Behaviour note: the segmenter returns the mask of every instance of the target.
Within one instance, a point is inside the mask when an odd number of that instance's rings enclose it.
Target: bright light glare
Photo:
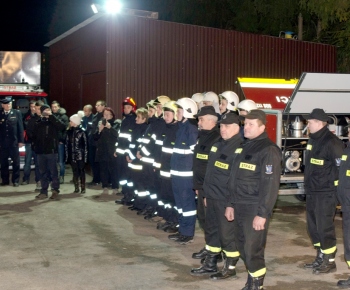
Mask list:
[[[119,12],[122,8],[122,4],[119,1],[115,0],[108,0],[105,5],[105,9],[107,13],[115,14]]]
[[[97,14],[98,12],[98,10],[95,4],[92,4],[91,7],[94,13]]]

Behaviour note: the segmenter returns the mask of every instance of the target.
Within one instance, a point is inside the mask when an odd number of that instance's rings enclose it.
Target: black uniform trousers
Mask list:
[[[234,221],[228,221],[225,216],[225,207],[227,206],[227,202],[224,200],[213,199],[207,198],[206,200],[207,206],[206,210],[205,229],[205,237],[206,245],[210,247],[209,251],[216,252],[220,252],[222,249],[228,257],[239,257],[239,254],[236,245],[234,237]]]
[[[12,162],[12,166],[13,170],[12,175],[12,183],[19,183],[20,171],[20,166],[19,147],[17,146],[5,146],[1,147],[1,152],[0,156],[1,160],[1,175],[2,183],[7,184],[9,184],[9,163],[8,158],[11,158]]]
[[[314,245],[320,244],[321,250],[328,254],[335,252],[336,248],[336,238],[334,222],[334,218],[336,210],[336,193],[329,193],[325,194],[306,194],[306,205],[307,225],[309,234]],[[331,252],[327,252],[328,249]]]
[[[80,160],[76,161],[71,161],[70,164],[72,168],[73,173],[73,177],[79,180],[79,177],[81,180],[85,180],[85,164],[84,160]]]
[[[112,156],[109,160],[105,161],[100,161],[99,163],[100,171],[100,175],[102,186],[103,188],[108,187],[109,187],[109,183],[110,181],[112,185],[112,189],[118,189],[119,187],[119,183],[117,165],[117,157]]]
[[[204,204],[204,190],[202,189],[198,189],[197,200],[197,216],[199,224],[200,227],[205,231],[206,210],[206,208]]]
[[[266,219],[265,228],[264,230],[260,230],[258,231],[253,228],[253,221],[256,216],[257,210],[258,205],[254,204],[237,204],[234,208],[234,232],[237,248],[239,252],[241,257],[245,263],[246,267],[249,272],[253,277],[260,276],[265,273],[266,269],[264,255],[267,233],[269,218]],[[257,274],[258,271],[263,271],[263,274]]]

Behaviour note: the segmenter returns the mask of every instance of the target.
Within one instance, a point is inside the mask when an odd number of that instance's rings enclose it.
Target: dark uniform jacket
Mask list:
[[[68,127],[69,123],[69,119],[67,115],[66,114],[66,110],[63,108],[59,108],[57,112],[58,113],[52,113],[55,117],[59,119],[65,126],[64,129],[59,132],[59,142],[63,143],[64,144],[66,136],[66,131]]]
[[[102,119],[103,115],[102,111],[101,113],[95,113],[97,114],[93,115],[91,125],[88,132],[88,140],[92,146],[97,146],[97,141],[95,141],[94,137],[95,133],[98,133],[98,124],[101,119]]]
[[[7,115],[5,113],[3,109],[0,113],[0,147],[14,147],[18,146],[18,143],[24,143],[24,135],[22,115],[19,110],[11,109]]]
[[[242,139],[239,133],[227,140],[221,139],[211,147],[208,163],[203,186],[205,198],[220,200],[227,200],[228,194],[228,190],[227,186],[230,173],[235,150],[241,145]]]
[[[118,140],[118,134],[120,127],[120,120],[111,119],[107,121],[111,124],[111,129],[105,128],[100,132],[97,131],[94,135],[95,142],[96,141],[97,141],[97,145],[95,161],[97,162],[104,161],[108,161],[112,158],[113,158],[115,151],[115,145]]]
[[[215,143],[220,139],[220,133],[219,129],[216,125],[212,130],[201,130],[199,131],[197,143],[194,149],[193,164],[193,178],[194,190],[203,189],[204,178],[206,173],[206,168],[208,163],[209,153],[212,146]]]
[[[304,180],[305,194],[324,194],[332,192],[336,193],[336,186],[338,179],[338,171],[344,146],[341,140],[328,130],[326,126],[314,134],[311,134],[306,148],[305,161]]]
[[[118,143],[116,151],[118,156],[121,155],[125,155],[127,149],[129,149],[129,145],[131,141],[131,138],[132,132],[136,124],[136,114],[133,112],[129,113],[131,114],[125,115],[124,114],[124,118],[121,123],[119,135],[118,139]]]
[[[163,134],[163,140],[162,151],[160,155],[160,165],[161,163],[160,172],[160,177],[163,178],[167,179],[171,178],[170,169],[170,165],[171,157],[173,153],[173,149],[175,142],[176,137],[176,133],[179,127],[177,122],[172,122],[174,123],[166,124],[164,133]]]
[[[66,162],[71,162],[82,161],[87,162],[88,149],[87,144],[87,140],[86,133],[82,126],[81,125],[76,127],[71,127],[67,132],[65,144],[65,150]]]
[[[136,156],[138,150],[141,143],[141,139],[147,129],[148,125],[147,123],[137,124],[135,122],[135,125],[131,135],[131,141],[128,148],[125,153],[128,155],[131,160],[133,160],[137,159]]]
[[[350,147],[348,143],[348,147],[345,149],[343,154],[341,158],[341,162],[339,172],[339,181],[337,189],[338,199],[342,207],[346,207],[346,211],[350,211]]]
[[[91,113],[89,117],[85,116],[82,118],[81,125],[82,127],[85,131],[87,136],[89,136],[92,128],[92,124],[94,115],[92,114]]]
[[[230,193],[229,200],[229,206],[243,204],[256,204],[258,207],[256,215],[265,218],[271,215],[279,191],[281,171],[281,150],[268,137],[266,132],[253,139],[248,139],[243,142],[241,147],[236,149],[228,185]]]
[[[48,118],[44,117],[38,119],[35,124],[32,134],[31,139],[32,137],[32,147],[36,154],[51,154],[58,153],[58,145],[60,133],[66,128],[65,124],[60,120],[53,115],[50,115]]]
[[[26,133],[27,137],[30,141],[33,146],[33,140],[32,142],[34,130],[38,120],[40,119],[40,116],[36,115],[38,114],[33,114],[35,115],[29,119],[26,125]]]

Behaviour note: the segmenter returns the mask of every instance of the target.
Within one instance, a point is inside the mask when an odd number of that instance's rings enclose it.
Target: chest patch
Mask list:
[[[241,162],[239,168],[247,170],[254,171],[256,170],[256,165],[252,164],[246,163]]]

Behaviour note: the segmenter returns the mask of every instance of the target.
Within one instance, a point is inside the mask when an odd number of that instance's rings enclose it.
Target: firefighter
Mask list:
[[[197,105],[199,111],[203,106],[203,103],[204,95],[201,93],[196,93],[192,95],[191,99],[195,101]]]
[[[135,125],[136,116],[135,112],[137,108],[136,103],[132,97],[128,97],[123,100],[122,104],[123,110],[123,118],[120,129],[118,138],[118,142],[116,146],[117,166],[118,170],[119,184],[122,188],[123,191],[127,192],[128,180],[128,174],[129,172],[125,153],[128,148],[131,141],[131,135]],[[130,196],[125,196],[121,199],[114,202],[118,204],[132,205]],[[132,183],[129,183],[129,187],[131,187]]]
[[[253,290],[262,289],[266,270],[264,254],[268,225],[279,190],[281,170],[281,150],[269,139],[265,130],[266,120],[266,116],[264,112],[260,110],[252,110],[249,114],[245,115],[244,134],[246,139],[239,148],[236,149],[228,184],[229,194],[228,204],[226,208],[225,215],[228,221],[234,220],[234,232],[236,244],[241,257],[245,263],[248,273],[248,278],[244,290]]]
[[[205,231],[205,216],[204,195],[203,184],[207,166],[210,149],[214,143],[218,141],[220,137],[220,133],[219,129],[217,125],[218,118],[213,106],[204,106],[195,117],[198,118],[198,123],[199,131],[197,143],[194,149],[193,162],[193,187],[196,193],[197,197],[197,216],[199,223],[200,227]],[[199,259],[201,259],[205,257],[197,253],[192,254]]]
[[[213,106],[215,110],[219,117],[220,114],[219,103],[219,98],[217,94],[211,91],[204,93],[203,104],[205,106]]]
[[[193,152],[198,135],[198,131],[197,122],[195,118],[197,111],[197,105],[191,98],[181,98],[176,103],[178,107],[177,113],[177,117],[179,124],[179,129],[178,129],[171,159],[171,172],[172,184],[176,205],[180,215],[179,218],[179,231],[176,233],[168,236],[168,238],[182,244],[186,244],[193,241],[196,218],[196,212],[195,193],[193,189]]]
[[[349,268],[350,266],[350,190],[349,192],[350,184],[350,141],[348,141],[347,146],[342,156],[341,161],[339,173],[339,181],[338,185],[337,192],[338,199],[341,205],[343,226],[344,250],[345,251],[344,258]],[[350,288],[350,277],[346,280],[338,280],[337,286],[341,288]],[[350,132],[349,127],[347,127],[348,132],[348,136],[350,139]]]
[[[304,184],[306,196],[306,210],[308,231],[317,253],[314,261],[303,266],[312,269],[314,274],[319,274],[332,272],[336,270],[335,258],[336,248],[336,240],[334,222],[334,217],[336,209],[336,194],[338,178],[338,171],[343,150],[343,142],[327,129],[327,123],[330,119],[323,109],[315,108],[306,118],[308,121],[308,127],[310,132],[305,157]]]
[[[206,206],[205,235],[206,247],[200,252],[191,256],[194,258],[205,258],[202,266],[191,270],[191,275],[198,276],[211,274],[210,279],[215,280],[224,279],[236,276],[235,266],[239,258],[239,253],[237,250],[234,238],[234,233],[233,222],[226,219],[225,214],[226,198],[228,193],[227,184],[234,155],[232,154],[238,148],[241,143],[242,139],[239,133],[240,120],[237,114],[231,112],[224,115],[220,122],[220,129],[221,139],[211,147],[203,186],[204,190],[204,199]],[[221,256],[221,251],[225,252],[225,261],[223,269],[217,273],[217,264],[218,260]]]
[[[2,179],[1,186],[5,186],[10,184],[9,158],[11,158],[13,167],[12,174],[12,182],[14,187],[19,187],[20,171],[20,163],[19,148],[24,147],[24,133],[22,116],[20,111],[12,108],[12,97],[6,97],[1,100],[3,110],[0,113],[0,141],[1,179]]]
[[[148,112],[148,123],[152,123],[152,121],[156,119],[156,111],[157,107],[155,103],[154,104],[154,100],[150,100],[152,101],[149,101],[146,105]]]
[[[223,115],[229,112],[237,112],[237,106],[239,102],[239,98],[237,94],[231,91],[226,91],[219,95],[220,101],[220,107],[219,105],[221,115]]]
[[[170,162],[176,137],[176,133],[178,129],[178,125],[176,116],[177,110],[176,101],[169,101],[163,107],[163,118],[166,124],[164,132],[164,136],[160,159],[161,166],[159,171],[161,183],[161,186],[158,199],[158,205],[156,209],[157,215],[163,219],[157,223],[157,229],[162,230],[168,233],[174,233],[178,231],[178,212],[176,209],[174,195],[172,188],[170,168]]]
[[[237,108],[239,115],[245,115],[251,111],[252,110],[256,110],[257,108],[256,103],[252,100],[247,99],[238,103]]]

